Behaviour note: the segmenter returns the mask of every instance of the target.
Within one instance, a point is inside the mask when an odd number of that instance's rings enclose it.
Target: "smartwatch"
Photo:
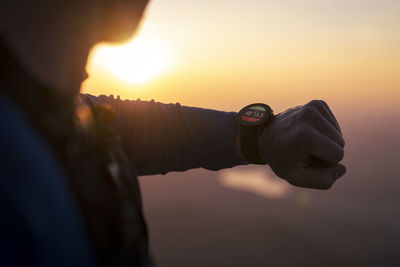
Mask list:
[[[246,162],[254,164],[265,164],[261,159],[259,154],[258,143],[258,137],[262,132],[265,127],[271,122],[274,116],[272,109],[268,105],[261,103],[254,103],[256,104],[251,104],[241,109],[238,114],[239,133],[238,138],[238,146],[240,150],[241,154]]]

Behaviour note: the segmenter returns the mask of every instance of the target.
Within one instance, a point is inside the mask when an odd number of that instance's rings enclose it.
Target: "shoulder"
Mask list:
[[[0,171],[1,175],[0,184],[0,212],[2,219],[0,223],[0,232],[3,237],[0,242],[0,265],[8,265],[8,261],[19,260],[22,265],[27,264],[35,267],[34,262],[42,262],[43,266],[57,266],[64,260],[71,263],[80,260],[88,261],[90,248],[79,212],[71,192],[57,161],[50,150],[25,117],[8,99],[0,95]],[[73,246],[77,246],[88,254],[80,252]],[[15,254],[22,255],[27,257],[14,258]],[[74,238],[82,242],[72,243]]]

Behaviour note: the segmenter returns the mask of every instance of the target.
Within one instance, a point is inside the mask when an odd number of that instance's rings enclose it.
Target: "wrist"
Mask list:
[[[271,141],[273,137],[272,132],[272,126],[271,128],[269,124],[268,126],[265,127],[262,132],[258,137],[258,149],[260,158],[265,164],[269,164],[270,160],[271,149],[270,148]]]
[[[240,139],[240,137],[239,128],[236,135],[236,146],[237,154],[240,159],[240,160],[245,161],[246,161],[246,160],[241,150]]]

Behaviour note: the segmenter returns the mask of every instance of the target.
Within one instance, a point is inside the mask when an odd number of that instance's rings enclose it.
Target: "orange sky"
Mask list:
[[[348,111],[374,104],[383,112],[398,112],[397,103],[400,99],[400,29],[400,1],[343,0],[327,1],[312,0],[304,1],[297,0],[271,1],[252,1],[251,4],[236,0],[202,1],[152,0],[138,36],[164,41],[172,50],[174,64],[162,74],[142,84],[132,84],[121,81],[104,66],[96,62],[96,52],[92,53],[88,67],[90,78],[83,84],[83,91],[94,94],[112,94],[127,98],[155,99],[162,102],[179,102],[185,105],[206,107],[228,110],[236,110],[251,102],[265,102],[279,110],[314,99],[326,99],[335,111],[344,110]]]

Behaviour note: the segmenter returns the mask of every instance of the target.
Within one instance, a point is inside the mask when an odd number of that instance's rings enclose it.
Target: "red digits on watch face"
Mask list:
[[[261,125],[268,121],[269,119],[272,115],[272,111],[270,107],[264,104],[252,104],[245,107],[240,111],[238,115],[239,121],[240,124],[244,126],[256,126]]]
[[[246,116],[241,116],[242,120],[250,122],[256,122],[261,121],[259,120],[261,119],[252,117]]]

